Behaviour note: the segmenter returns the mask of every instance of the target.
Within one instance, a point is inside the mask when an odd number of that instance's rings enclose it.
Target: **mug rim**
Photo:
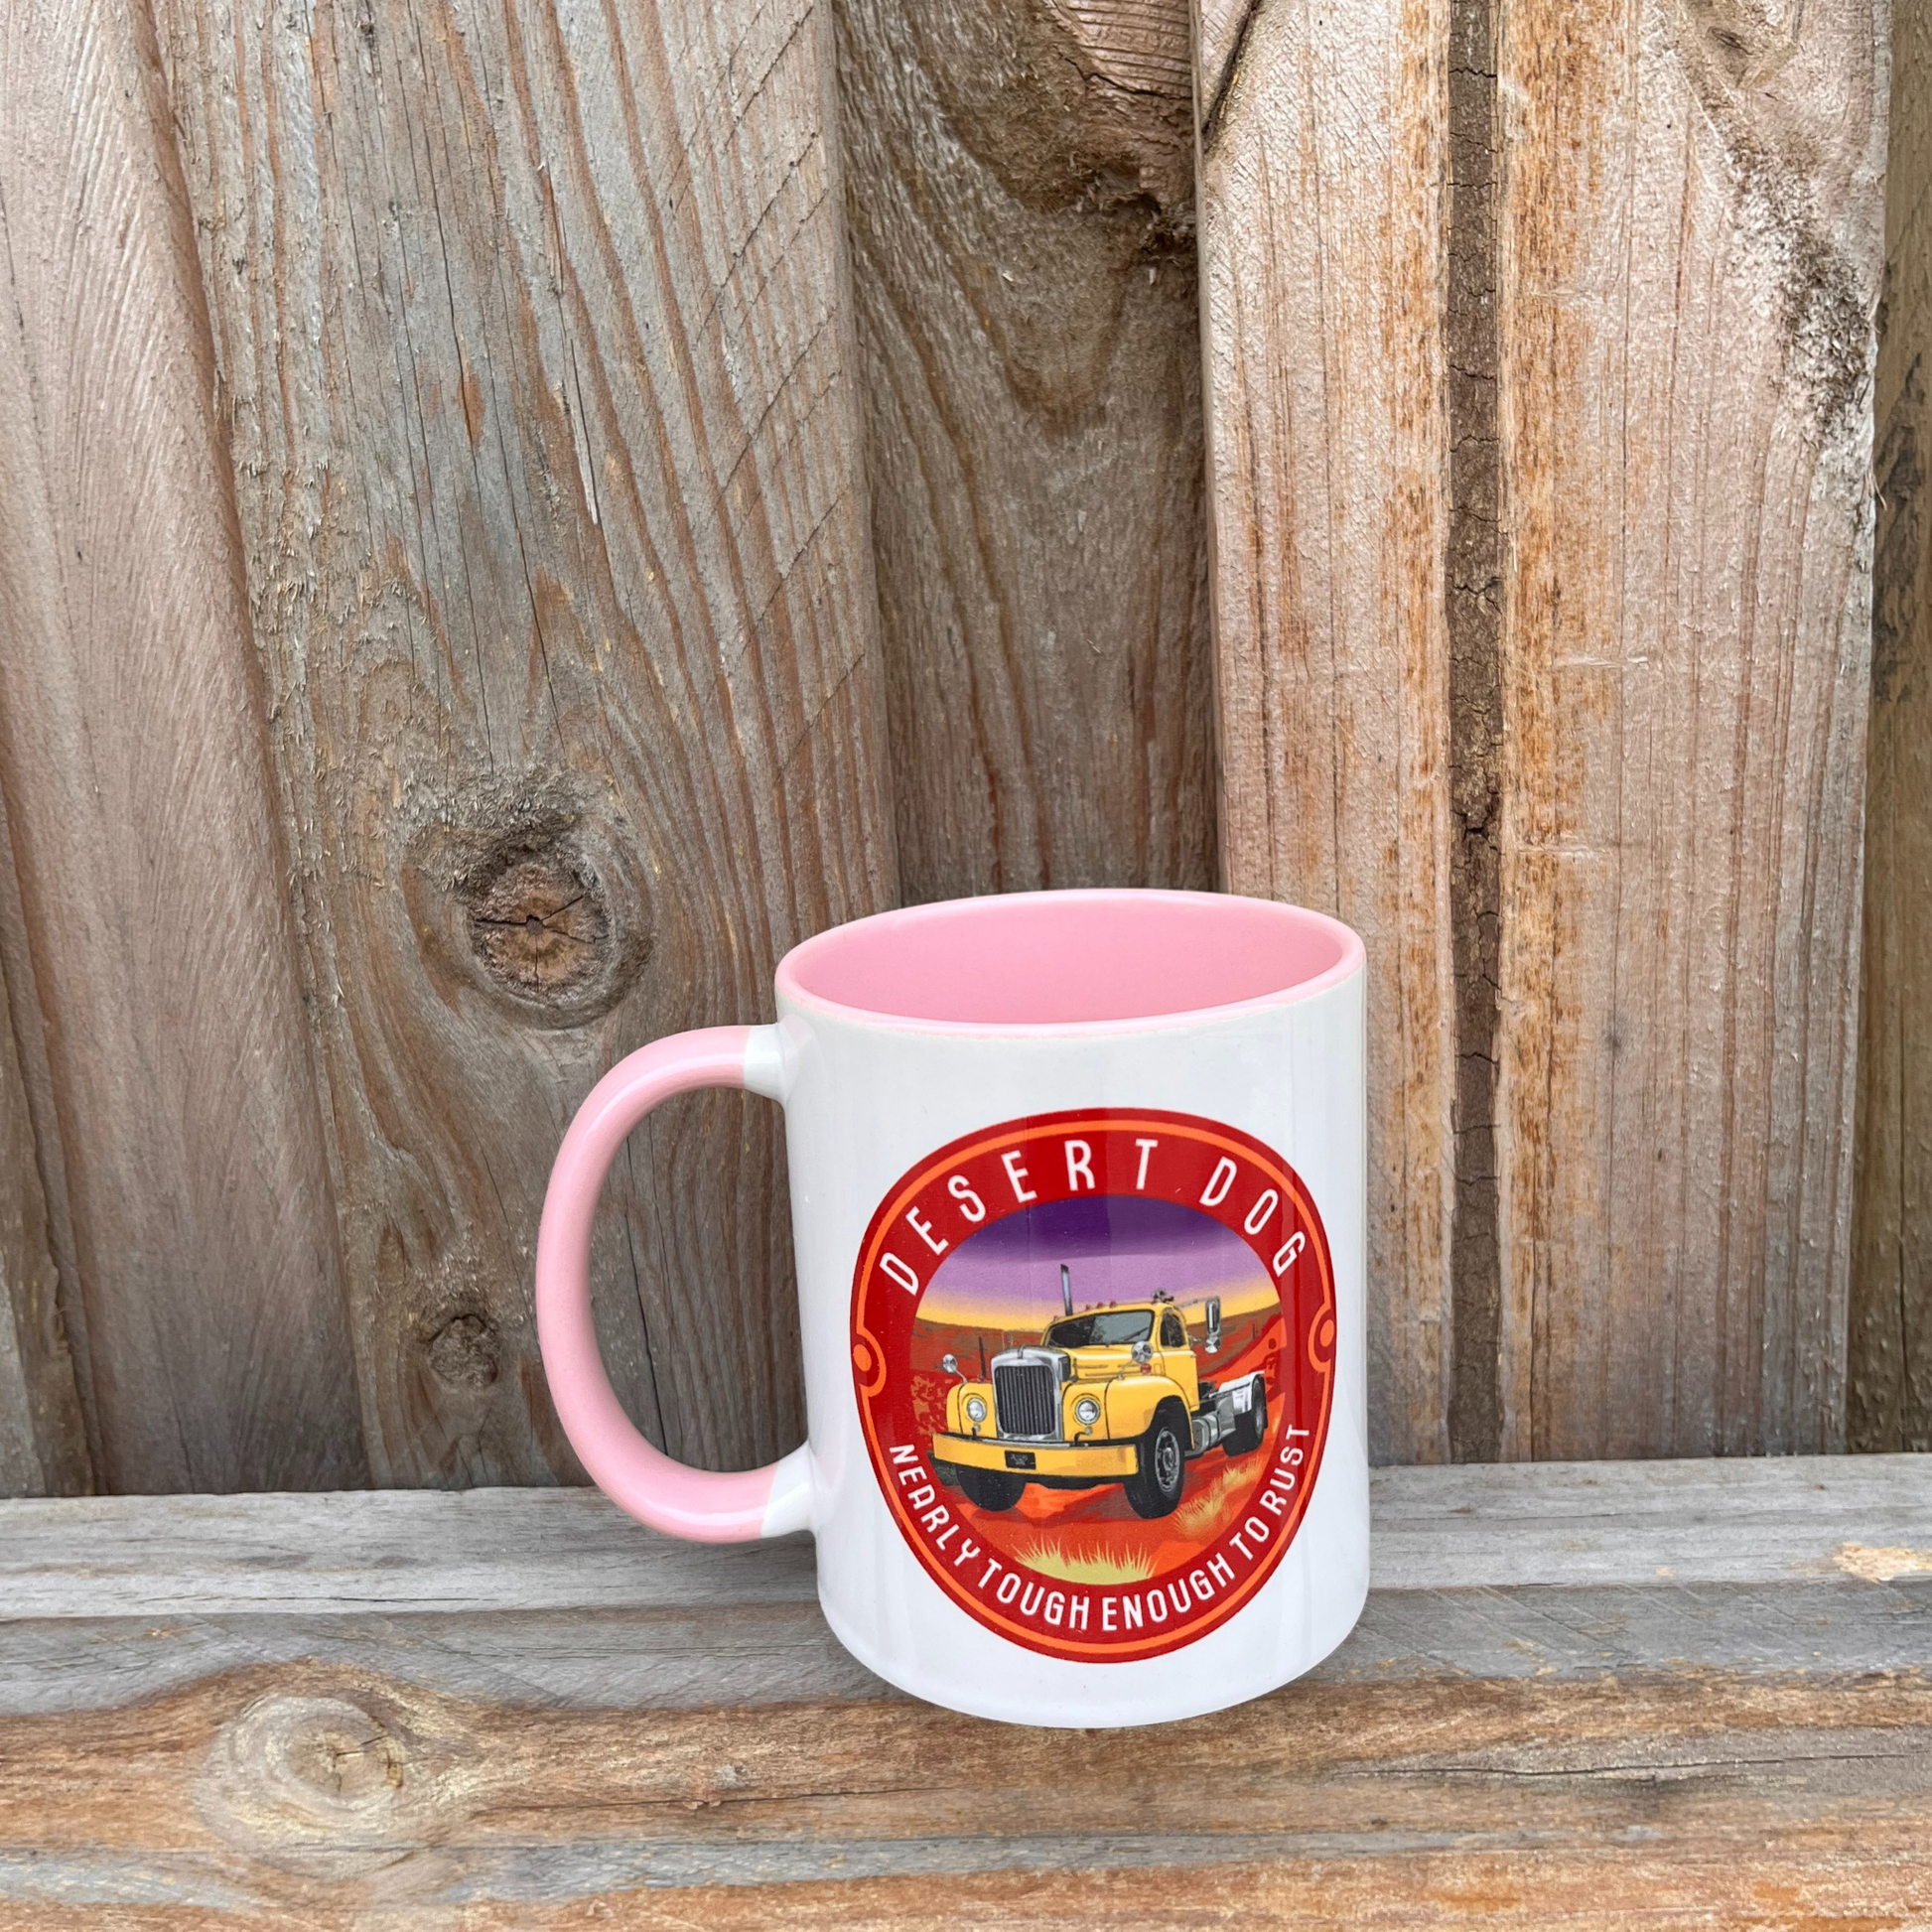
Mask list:
[[[957,897],[886,910],[834,925],[792,946],[778,962],[773,979],[780,1001],[802,1010],[875,1029],[960,1036],[1058,1038],[1164,1031],[1213,1023],[1313,999],[1366,969],[1365,947],[1358,934],[1339,919],[1305,906],[1243,895],[1172,889],[1088,888],[1039,890]],[[958,1019],[916,1014],[839,999],[808,986],[801,974],[825,969],[825,956],[857,943],[880,942],[910,928],[1004,916],[993,908],[1012,906],[1017,900],[1035,908],[1044,901],[1067,905],[1124,904],[1176,911],[1238,908],[1303,940],[1312,937],[1332,942],[1335,955],[1326,965],[1251,995],[1225,1000],[1161,1006],[1149,1012],[1084,1019]]]

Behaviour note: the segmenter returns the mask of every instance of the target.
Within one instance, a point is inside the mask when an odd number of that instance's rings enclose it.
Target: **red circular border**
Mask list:
[[[869,1224],[855,1268],[851,1315],[855,1393],[874,1469],[899,1531],[929,1574],[976,1621],[1031,1650],[1083,1662],[1129,1661],[1169,1653],[1204,1636],[1241,1608],[1279,1564],[1299,1528],[1321,1463],[1333,1393],[1335,1301],[1331,1258],[1320,1217],[1301,1177],[1272,1150],[1246,1133],[1200,1117],[1152,1109],[1082,1109],[1017,1119],[961,1137],[917,1164],[890,1190]],[[912,1319],[956,1230],[967,1236],[1027,1206],[1074,1197],[1075,1191],[1176,1201],[1221,1222],[1246,1243],[1276,1284],[1288,1342],[1276,1364],[1283,1381],[1293,1368],[1293,1403],[1273,1388],[1264,1474],[1250,1494],[1251,1515],[1265,1490],[1283,1505],[1281,1515],[1264,1517],[1270,1535],[1265,1552],[1249,1555],[1238,1521],[1190,1557],[1189,1578],[1219,1559],[1227,1572],[1237,1549],[1245,1561],[1234,1587],[1214,1590],[1197,1615],[1137,1639],[1057,1636],[1002,1610],[929,1547],[902,1492],[906,1466],[890,1461],[876,1426],[893,1361],[908,1362]],[[1034,1142],[1081,1138],[1082,1128],[1100,1145],[1090,1148],[1094,1186],[1083,1190],[1056,1163],[1029,1169],[1023,1159]],[[1123,1139],[1134,1148],[1136,1129],[1145,1129],[1160,1146],[1176,1139],[1185,1151],[1180,1165],[1165,1160],[1159,1185],[1150,1185],[1149,1157],[1128,1155],[1132,1185],[1108,1186],[1116,1169],[1109,1150]],[[1226,1159],[1236,1170],[1216,1202],[1200,1180]],[[974,1222],[946,1187],[959,1175],[983,1216]],[[1316,1400],[1318,1416],[1305,1443],[1283,1437]],[[1068,1600],[1072,1591],[1063,1580],[1024,1571]],[[1253,1229],[1246,1225],[1271,1187],[1277,1202]],[[1242,1186],[1244,1163],[1258,1171],[1262,1192]],[[1124,1586],[1092,1586],[1086,1595],[1130,1594]],[[929,1451],[930,1435],[911,1420],[909,1434]],[[1009,1154],[1023,1157],[1018,1180],[1001,1162]],[[1169,1579],[1165,1573],[1130,1587],[1142,1592]],[[1305,1244],[1276,1270],[1298,1230]],[[910,1388],[896,1399],[910,1420]],[[906,1225],[908,1209],[926,1226]]]

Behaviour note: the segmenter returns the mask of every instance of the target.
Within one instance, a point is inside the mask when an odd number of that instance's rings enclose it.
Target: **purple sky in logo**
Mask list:
[[[1175,1202],[1115,1195],[1043,1203],[1020,1210],[974,1234],[941,1262],[921,1302],[918,1318],[950,1325],[1036,1329],[1061,1311],[1060,1263],[1069,1264],[1075,1310],[1094,1304],[1142,1299],[1164,1289],[1183,1305],[1211,1294],[1222,1296],[1225,1316],[1272,1305],[1276,1296],[1262,1263],[1240,1237],[1209,1216]]]

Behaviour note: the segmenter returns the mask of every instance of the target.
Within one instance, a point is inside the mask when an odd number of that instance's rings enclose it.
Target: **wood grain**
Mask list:
[[[773,958],[808,932],[890,902],[894,873],[873,580],[851,364],[827,16],[805,3],[550,8],[511,0],[325,0],[263,11],[223,0],[162,0],[160,12],[233,453],[250,610],[263,649],[329,1116],[370,1469],[385,1484],[544,1481],[580,1475],[543,1390],[530,1306],[531,1260],[545,1175],[573,1107],[620,1054],[678,1028],[766,1017]],[[681,1099],[632,1140],[594,1240],[594,1285],[607,1361],[641,1427],[683,1459],[718,1467],[771,1458],[803,1434],[778,1117],[756,1100]]]
[[[895,1695],[837,1644],[818,1613],[813,1549],[804,1537],[752,1547],[696,1547],[644,1534],[593,1491],[553,1489],[18,1503],[0,1512],[0,1715],[21,1716],[125,1708],[233,1672],[301,1662],[368,1672],[447,1697],[498,1705],[667,1711],[875,1700]],[[1923,1457],[1391,1469],[1373,1476],[1374,1587],[1357,1631],[1309,1681],[1334,1685],[1419,1681],[1590,1681],[1690,1658],[1704,1671],[1882,1673],[1932,1647],[1932,1502]]]
[[[987,891],[1093,885],[1207,887],[1215,883],[1211,678],[1204,573],[1200,379],[1186,11],[1172,0],[1123,7],[1047,0],[839,0],[840,74],[869,467],[893,742],[901,886],[908,901]]]
[[[0,1624],[124,1617],[477,1613],[815,1604],[810,1541],[802,1537],[750,1545],[697,1546],[643,1531],[599,1493],[586,1488],[351,1492],[316,1497],[282,1495],[19,1501],[0,1508]],[[1674,1594],[1698,1586],[1766,1584],[1807,1588],[1851,1574],[1836,1559],[1848,1542],[1870,1548],[1932,1546],[1932,1460],[1909,1455],[1388,1468],[1371,1471],[1373,1589],[1378,1595],[1596,1587]],[[0,1688],[0,1709],[19,1710],[17,1681]]]
[[[1886,1],[1685,0],[1662,11],[1613,0],[1507,0],[1502,22],[1501,432],[1507,552],[1502,640],[1504,743],[1499,1128],[1503,1447],[1511,1456],[1786,1451],[1842,1445],[1869,604],[1871,318],[1878,285],[1888,45]]]
[[[48,1240],[46,1206],[4,976],[0,972],[0,1496],[76,1495],[94,1488],[82,1414],[59,1305],[59,1282]],[[4,815],[0,813],[0,852],[5,852]]]
[[[328,1174],[273,809],[229,480],[193,237],[147,15],[116,0],[50,0],[0,18],[0,211],[7,282],[0,391],[0,766],[8,847],[0,946],[94,1475],[110,1489],[300,1487],[360,1482],[364,1468]],[[45,1280],[28,1285],[29,1326],[50,1337]]]
[[[1376,1583],[1358,1632],[1309,1680],[1229,1714],[1144,1732],[1055,1732],[983,1725],[900,1699],[842,1657],[816,1614],[807,1544],[712,1549],[652,1538],[592,1494],[550,1491],[12,1503],[0,1508],[0,1924],[25,1926],[939,1925],[1433,1924],[1788,1926],[1913,1924],[1932,1908],[1932,1688],[1921,1668],[1932,1623],[1932,1490],[1922,1457],[1378,1471]],[[1927,1556],[1926,1570],[1875,1583],[1833,1555],[1891,1540]],[[842,1667],[773,1688],[784,1630]],[[65,1642],[68,1681],[35,1707],[22,1690],[54,1685],[53,1632]],[[188,1667],[161,1689],[160,1657]]]
[[[1152,1900],[1173,1932],[1235,1924],[1290,1929],[1387,1925],[1562,1927],[1568,1932],[1620,1932],[1634,1922],[1712,1932],[1861,1932],[1915,1923],[1928,1893],[1908,1826],[1857,1831],[1833,1819],[1822,1831],[1753,1844],[1747,1827],[1728,1843],[1714,1833],[1693,1851],[1617,1848],[1561,1859],[1540,1852],[1397,1853],[1385,1861],[1274,1858],[1215,1865],[1158,1864],[1129,1869],[922,1876],[624,1890],[565,1901],[527,1896],[505,1904],[352,1906],[345,1916],[305,1904],[299,1923],[324,1928],[403,1924],[450,1932],[620,1927],[625,1932],[767,1932],[768,1927],[835,1932],[949,1932],[964,1922],[1010,1932],[1116,1932],[1147,1926]],[[201,1908],[145,1903],[107,1908],[39,1903],[15,1913],[0,1905],[0,1926],[38,1932],[168,1932],[207,1921]],[[230,1909],[216,1924],[282,1928],[293,1922],[285,1905]]]
[[[1230,890],[1298,900],[1335,913],[1362,933],[1368,949],[1371,1454],[1378,1460],[1441,1459],[1448,1451],[1451,1370],[1450,1246],[1454,1190],[1455,996],[1449,891],[1448,425],[1442,304],[1445,263],[1441,191],[1448,161],[1448,0],[1391,0],[1337,11],[1295,0],[1240,7],[1204,0],[1195,19],[1214,635],[1218,660],[1223,871]]]
[[[1560,1897],[1606,1925],[1645,1902],[1650,1923],[1809,1924],[1801,1900],[1858,1897],[1903,1921],[1932,1902],[1923,1821],[1932,1786],[1932,1687],[1915,1674],[1860,1680],[1660,1673],[1587,1684],[1435,1682],[1302,1688],[1215,1718],[1145,1732],[1054,1733],[994,1728],[906,1702],[673,1713],[507,1710],[437,1696],[367,1672],[294,1665],[224,1677],[131,1712],[5,1721],[0,1778],[1,1896],[18,1911],[76,1897],[99,1906],[169,1903],[207,1923],[432,1923],[463,1905],[545,1926],[591,1910],[676,1913],[681,1888],[756,1889],[732,1917],[778,1924],[799,1881],[947,1881],[957,1922],[978,1924],[976,1888],[1022,1873],[1139,1876],[1141,1924],[1225,1923],[1219,1910],[1174,1917],[1159,1900],[1190,1897],[1198,1880],[1217,1905],[1269,1866],[1280,1909],[1311,1915],[1332,1872],[1331,1923],[1404,1923],[1432,1898],[1449,1924],[1479,1924],[1501,1904],[1522,1924]],[[1482,1882],[1485,1869],[1517,1876],[1498,1900]],[[1776,1897],[1806,1867],[1817,1890]]]
[[[1877,510],[1874,562],[1855,1213],[1850,1292],[1848,1446],[1858,1449],[1932,1448],[1932,609],[1925,470],[1932,450],[1932,13],[1909,1],[1894,12],[1885,275],[1875,399]]]

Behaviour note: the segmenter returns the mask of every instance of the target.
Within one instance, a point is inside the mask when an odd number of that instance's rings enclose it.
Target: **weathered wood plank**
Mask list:
[[[1760,1464],[1378,1471],[1377,1581],[1361,1630],[1311,1680],[1225,1716],[1134,1734],[1032,1731],[979,1725],[893,1696],[848,1662],[842,1683],[796,1642],[800,1689],[775,1702],[780,1629],[833,1649],[811,1602],[807,1545],[706,1550],[650,1537],[589,1494],[549,1491],[9,1504],[0,1510],[0,1925],[938,1924],[942,1892],[952,1924],[1693,1924],[1909,1923],[1932,1907],[1932,1688],[1921,1670],[1932,1631],[1932,1486],[1922,1457]],[[92,1694],[23,1707],[25,1646],[58,1632]],[[198,1661],[158,1699],[157,1652]],[[1881,1540],[1897,1575],[1872,1582]]]
[[[49,1245],[46,1205],[4,975],[0,970],[0,1496],[78,1495],[94,1488],[83,1418],[58,1300],[59,1280]],[[0,853],[7,851],[4,812],[0,812]]]
[[[1910,1],[1894,8],[1885,275],[1875,400],[1877,510],[1874,568],[1855,1220],[1851,1281],[1848,1445],[1858,1449],[1932,1448],[1932,564],[1925,476],[1932,450],[1932,12]]]
[[[384,1483],[534,1481],[573,1474],[539,1372],[528,1279],[543,1186],[566,1118],[618,1055],[675,1028],[764,1017],[774,956],[809,931],[889,902],[895,874],[881,748],[881,679],[840,227],[828,16],[803,1],[558,9],[510,0],[324,0],[265,11],[222,0],[161,0],[163,28],[234,456],[251,610],[265,655],[330,1119],[371,1470]],[[642,1427],[687,1461],[740,1465],[780,1452],[803,1433],[776,1110],[737,1097],[675,1102],[644,1135],[608,1193],[593,1262],[607,1360]]]
[[[1697,9],[1662,24],[1638,7],[1458,0],[1376,19],[1203,3],[1198,54],[1211,466],[1229,882],[1336,906],[1370,941],[1379,1408],[1378,1455],[1570,1455],[1835,1448],[1844,1438],[1853,982],[1857,974],[1870,340],[1884,126],[1885,7]],[[1401,574],[1375,537],[1408,519]],[[1500,72],[1503,201],[1491,163]]]
[[[841,91],[873,511],[893,738],[900,881],[908,901],[986,891],[1106,884],[1207,888],[1215,878],[1211,673],[1204,580],[1200,383],[1186,9],[1175,0],[1129,6],[1060,5],[1057,0],[839,0]]]
[[[365,1476],[329,1181],[275,824],[228,475],[194,244],[148,15],[117,0],[50,0],[0,18],[0,211],[7,283],[0,392],[0,777],[8,839],[0,943],[94,1472],[107,1488],[334,1487]]]
[[[1353,1878],[1342,1923],[1404,1923],[1422,1900],[1403,1861],[1430,1854],[1445,1866],[1523,1862],[1578,1892],[1591,1874],[1625,1910],[1684,1924],[1703,1907],[1737,1911],[1805,1861],[1899,1915],[1932,1901],[1922,1822],[1932,1790],[1932,1686],[1911,1677],[1770,1683],[1666,1676],[1583,1685],[1453,1683],[1311,1687],[1187,1725],[1130,1734],[999,1730],[910,1703],[787,1707],[761,1714],[504,1711],[425,1694],[363,1673],[293,1667],[224,1678],[132,1712],[6,1722],[0,1775],[0,1843],[35,1854],[0,1866],[8,1903],[171,1903],[215,1924],[334,1910],[383,1924],[472,1905],[552,1925],[568,1910],[643,1908],[656,1887],[755,1886],[772,1915],[798,1880],[954,1877],[956,1922],[974,1923],[973,1881],[1017,1872],[1172,1870],[1183,1896],[1195,1868],[1270,1863],[1310,1903],[1320,1864]],[[1472,1882],[1448,1923],[1479,1924],[1497,1903]],[[1142,1923],[1225,1923],[1218,1911],[1177,1920],[1144,1895]],[[1678,1913],[1657,1912],[1643,1880],[1670,1874]],[[1637,1851],[1634,1874],[1602,1854],[1620,1841]]]
[[[0,1714],[124,1706],[234,1670],[306,1659],[383,1674],[444,1695],[505,1703],[671,1710],[893,1695],[836,1645],[819,1616],[810,1542],[711,1550],[646,1535],[589,1490],[483,1490],[66,1504],[0,1510]],[[1932,1500],[1922,1459],[1895,1457],[1832,1462],[1548,1465],[1380,1471],[1374,1476],[1375,1587],[1356,1635],[1315,1673],[1318,1680],[1594,1678],[1680,1656],[1731,1670],[1880,1670],[1932,1652]]]
[[[847,1875],[838,1882],[701,1886],[552,1902],[537,1889],[511,1904],[357,1906],[349,1918],[306,1905],[301,1923],[326,1928],[398,1923],[475,1932],[618,1925],[629,1932],[768,1932],[769,1927],[852,1932],[952,1932],[963,1922],[1015,1932],[1056,1932],[1072,1923],[1089,1932],[1137,1932],[1155,1909],[1177,1932],[1236,1923],[1294,1932],[1357,1925],[1563,1927],[1568,1932],[1621,1932],[1633,1923],[1700,1928],[1698,1932],[1853,1932],[1909,1922],[1928,1896],[1909,1827],[1879,1826],[1862,1834],[1833,1819],[1816,1834],[1783,1834],[1771,1845],[1751,1843],[1748,1826],[1726,1842],[1713,1833],[1695,1857],[1643,1843],[1647,1823],[1628,1828],[1635,1843],[1555,1860],[1546,1853],[1406,1851],[1384,1861],[1270,1858],[1266,1844],[1241,1847],[1255,1863],[975,1874],[967,1881],[935,1859],[932,1876],[866,1878],[852,1872],[850,1851],[826,1860]],[[116,1932],[168,1932],[200,1922],[198,1911],[147,1902],[113,1909],[37,1904],[18,1916],[0,1906],[0,1926],[44,1932],[80,1932],[110,1922]],[[239,1907],[218,1923],[281,1928],[291,1921],[279,1904],[252,1916]]]
[[[1456,1039],[1449,892],[1448,427],[1442,306],[1449,7],[1446,0],[1388,0],[1334,11],[1296,0],[1243,7],[1202,0],[1195,25],[1213,624],[1219,672],[1223,876],[1232,890],[1294,899],[1334,912],[1362,933],[1369,951],[1371,1451],[1377,1460],[1441,1459],[1449,1451],[1450,1247]]]
[[[14,1501],[0,1508],[0,1622],[116,1616],[507,1612],[815,1601],[808,1538],[734,1547],[692,1545],[642,1530],[596,1491],[578,1488]],[[1412,1592],[1551,1587],[1654,1587],[1662,1566],[1677,1585],[1798,1583],[1851,1574],[1836,1562],[1842,1547],[1932,1546],[1932,1459],[1909,1455],[1390,1468],[1371,1471],[1374,1590]]]
[[[170,1694],[227,1673],[306,1663],[367,1673],[452,1697],[506,1705],[638,1710],[743,1709],[895,1696],[836,1643],[817,1610],[808,1553],[783,1572],[759,1573],[743,1600],[714,1593],[701,1600],[613,1607],[449,1610],[397,1607],[338,1612],[213,1613],[28,1619],[0,1626],[1,1711],[18,1716],[112,1709]],[[1337,1684],[1449,1679],[1587,1681],[1653,1668],[1658,1658],[1695,1658],[1701,1671],[1762,1674],[1830,1667],[1845,1674],[1885,1673],[1932,1650],[1932,1611],[1920,1573],[1876,1582],[1838,1572],[1793,1583],[1713,1583],[1652,1576],[1634,1584],[1541,1585],[1377,1592],[1352,1638],[1310,1681]],[[1855,1544],[1843,1560],[1887,1574],[1866,1552],[1914,1546]]]
[[[1869,598],[1871,319],[1878,285],[1889,11],[1885,0],[1646,7],[1617,0],[1504,0],[1498,86],[1504,109],[1499,322],[1505,564],[1498,1155],[1503,1303],[1499,1350],[1504,1452],[1548,1456],[1799,1450],[1842,1445]]]

